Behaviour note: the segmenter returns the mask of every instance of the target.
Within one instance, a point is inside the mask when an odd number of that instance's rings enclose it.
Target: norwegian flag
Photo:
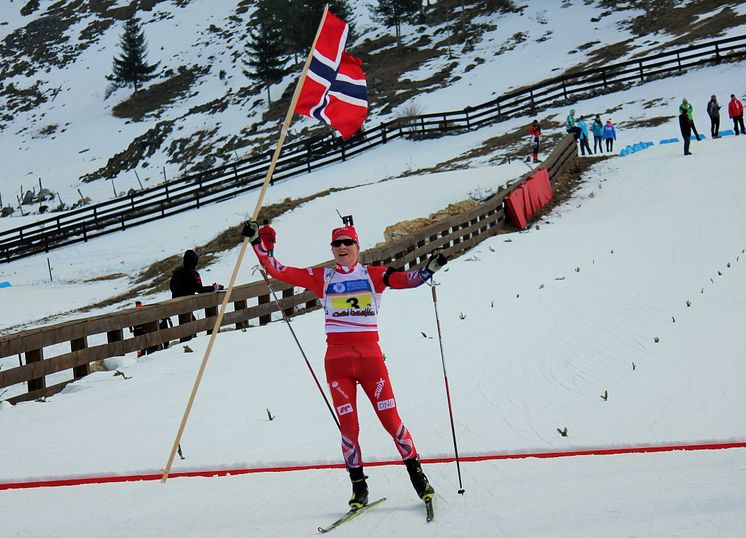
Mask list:
[[[305,79],[294,112],[314,118],[334,127],[344,139],[351,137],[360,129],[367,114],[367,87],[360,60],[349,55],[345,51],[349,28],[346,22],[327,11],[313,52],[310,66]]]

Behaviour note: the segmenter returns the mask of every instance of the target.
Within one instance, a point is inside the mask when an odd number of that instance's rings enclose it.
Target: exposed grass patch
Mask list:
[[[193,66],[189,68],[180,66],[176,75],[160,83],[154,84],[133,94],[129,98],[113,107],[112,112],[114,116],[135,121],[140,121],[147,115],[160,110],[172,102],[183,97],[198,78],[209,71],[209,66]]]
[[[140,295],[164,291],[168,289],[171,275],[174,269],[181,265],[183,253],[179,253],[155,262],[139,274],[135,281],[136,286],[127,294],[123,294],[124,299],[133,299]],[[242,243],[241,231],[244,224],[239,224],[225,230],[206,243],[195,248],[200,257],[200,266],[208,265],[221,253]],[[290,211],[312,200],[355,187],[347,187],[343,188],[333,188],[301,198],[293,199],[287,198],[280,202],[262,207],[259,212],[257,221],[262,223],[265,219],[271,222],[286,212]]]
[[[668,123],[676,117],[674,116],[659,116],[657,117],[648,118],[640,119],[630,119],[624,122],[625,128],[651,128],[659,126]]]

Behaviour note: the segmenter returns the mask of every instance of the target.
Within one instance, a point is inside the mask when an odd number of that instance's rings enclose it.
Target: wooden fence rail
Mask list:
[[[345,141],[331,133],[306,139],[287,145],[277,165],[272,181],[293,177],[336,162],[344,161],[361,152],[402,137],[413,138],[437,136],[479,128],[486,124],[526,115],[534,115],[541,109],[566,105],[577,100],[623,89],[658,78],[682,73],[688,69],[706,64],[740,60],[746,57],[746,35],[686,47],[663,53],[553,78],[536,85],[519,89],[482,104],[461,110],[426,114],[384,122]],[[10,261],[157,220],[204,205],[222,201],[261,187],[271,158],[267,154],[233,162],[213,169],[170,181],[108,201],[70,211],[23,226],[0,232],[0,261]]]
[[[90,363],[142,350],[159,349],[162,344],[212,330],[224,291],[168,300],[159,303],[28,330],[0,337],[0,358],[25,355],[25,364],[0,371],[0,389],[27,382],[27,392],[7,398],[10,403],[31,400],[57,393],[69,383],[90,373]],[[435,248],[444,247],[449,258],[457,257],[497,232],[505,220],[503,201],[505,196],[533,172],[528,172],[509,187],[502,189],[470,211],[434,223],[397,241],[361,253],[361,262],[378,266],[383,264],[409,270],[423,266],[428,254]],[[272,314],[279,309],[270,299],[269,290],[263,280],[235,287],[231,297],[232,309],[225,314],[221,326],[244,329],[253,321],[260,325],[269,324]],[[273,289],[281,295],[280,308],[289,315],[303,314],[319,307],[319,301],[313,293],[278,281],[272,281]],[[543,165],[549,172],[551,181],[555,180],[577,156],[574,138],[569,135],[562,139]],[[46,376],[72,369],[72,378],[52,385],[47,385]],[[70,351],[45,358],[45,349],[69,343]],[[178,318],[180,324],[158,331],[158,322],[166,318]],[[130,327],[143,326],[146,334],[130,337]],[[203,319],[194,319],[193,312],[205,312]],[[93,339],[104,340],[105,334],[105,343],[93,343]]]

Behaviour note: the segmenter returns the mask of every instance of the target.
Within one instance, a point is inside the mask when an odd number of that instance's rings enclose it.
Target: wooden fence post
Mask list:
[[[258,296],[258,304],[261,305],[266,304],[270,302],[270,297],[268,292],[267,294]],[[271,320],[271,314],[267,314],[259,317],[259,324],[264,325],[268,324]]]
[[[90,374],[90,365],[91,364],[87,363],[73,368],[73,376],[76,380],[81,378]],[[87,349],[88,345],[86,336],[71,341],[71,351],[73,352],[82,350]]]
[[[245,300],[234,301],[234,311],[238,312],[247,308],[247,301]],[[236,323],[236,330],[248,328],[248,320],[244,321],[240,321]]]
[[[25,356],[26,364],[30,364],[42,361],[43,359],[43,349],[38,349],[25,352]],[[28,393],[46,388],[46,381],[43,375],[41,377],[29,380],[28,383]]]
[[[186,313],[178,314],[178,325],[186,324],[191,322],[195,319],[192,312]],[[189,335],[180,337],[180,342],[184,342],[188,341],[192,339],[194,335]]]
[[[282,297],[283,299],[288,298],[292,298],[294,295],[294,289],[295,288],[291,287],[282,291]],[[290,307],[286,309],[285,308],[284,312],[287,317],[291,317],[294,313],[294,307]]]
[[[218,308],[217,306],[214,306],[210,307],[206,307],[205,310],[205,316],[206,318],[213,317],[217,317],[218,313]],[[214,323],[213,325],[209,326],[206,332],[207,337],[208,335],[209,337],[214,327]]]

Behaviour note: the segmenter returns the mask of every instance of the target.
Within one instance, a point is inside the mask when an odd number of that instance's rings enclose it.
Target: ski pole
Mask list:
[[[458,493],[463,495],[465,491],[462,484],[462,480],[454,423],[451,400],[444,355],[442,337],[437,305],[437,297],[436,288],[437,284],[433,281],[428,283],[431,288],[434,308],[436,321],[442,366],[450,420],[454,447],[455,457],[459,482],[459,488]]]
[[[320,392],[337,426],[341,430],[341,426],[327,397],[323,390],[321,385],[307,357],[287,315],[281,306],[275,291],[268,278],[264,268],[257,266],[258,269],[270,291],[274,301],[293,337]]]

